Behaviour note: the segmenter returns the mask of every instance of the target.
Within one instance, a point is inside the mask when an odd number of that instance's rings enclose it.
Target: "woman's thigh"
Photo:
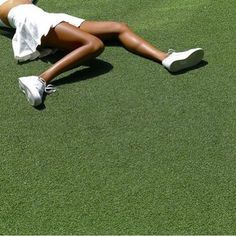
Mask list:
[[[80,29],[101,39],[109,39],[116,38],[121,32],[127,28],[127,27],[124,23],[108,21],[86,21],[81,24]]]
[[[41,41],[41,45],[44,47],[49,47],[56,48],[62,50],[71,51],[92,41],[92,40],[96,40],[96,37],[84,31],[77,27],[65,22],[59,23],[56,27],[51,29],[47,35],[43,37]]]

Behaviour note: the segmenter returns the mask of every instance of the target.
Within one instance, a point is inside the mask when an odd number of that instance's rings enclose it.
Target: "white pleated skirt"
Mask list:
[[[41,38],[47,35],[50,29],[55,27],[62,22],[66,22],[78,27],[86,20],[63,13],[50,13],[46,12],[40,8],[32,4],[24,4],[15,7],[11,9],[8,15],[8,20],[11,26],[16,29],[15,33],[12,40],[12,44],[15,60],[23,62],[21,61],[33,60],[39,57],[43,54],[47,55],[51,52],[47,50],[46,54],[42,51],[38,51],[37,49],[41,44]]]

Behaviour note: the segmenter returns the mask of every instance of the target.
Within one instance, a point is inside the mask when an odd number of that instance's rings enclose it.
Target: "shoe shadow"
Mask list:
[[[68,84],[75,83],[86,80],[96,78],[101,75],[105,74],[109,72],[114,68],[111,64],[100,59],[95,58],[81,65],[87,67],[85,68],[84,68],[59,79],[51,82],[51,84],[57,87],[62,85],[64,84]],[[51,63],[56,63],[54,62],[58,61],[58,57],[61,58],[61,54],[59,56],[57,52],[53,57],[51,56],[45,59],[46,58],[40,59]],[[45,103],[44,103],[47,98],[47,94],[45,93],[44,92],[43,99],[43,103],[35,108],[36,109],[40,111],[46,109]]]
[[[192,67],[190,67],[181,71],[177,72],[171,72],[169,73],[176,76],[177,75],[179,75],[184,74],[190,71],[199,69],[208,65],[208,62],[204,60],[203,59],[200,63]]]

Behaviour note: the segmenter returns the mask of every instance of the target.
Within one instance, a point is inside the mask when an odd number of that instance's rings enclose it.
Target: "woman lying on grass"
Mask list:
[[[42,102],[43,93],[47,90],[49,82],[62,73],[88,60],[96,57],[102,53],[104,49],[104,39],[118,40],[127,50],[136,54],[160,63],[171,72],[176,72],[196,65],[202,60],[204,53],[201,48],[191,49],[187,51],[178,53],[174,52],[163,52],[150,44],[132,32],[130,28],[125,23],[111,22],[106,22],[86,21],[83,19],[60,13],[48,13],[33,4],[33,0],[0,0],[0,26],[9,27],[16,29],[15,34],[12,41],[14,56],[18,61],[23,61],[36,59],[42,53],[47,54],[51,51],[40,52],[39,49],[43,48],[58,49],[69,53],[41,74],[37,76],[19,77],[19,85],[21,89],[25,94],[29,103],[33,106],[39,106]]]

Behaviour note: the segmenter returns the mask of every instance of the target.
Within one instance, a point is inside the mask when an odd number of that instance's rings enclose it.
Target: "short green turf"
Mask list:
[[[163,50],[171,48],[182,50],[194,47],[201,47],[205,49],[205,58],[199,68],[176,75],[169,74],[161,65],[131,54],[119,47],[107,47],[105,51],[97,60],[58,77],[55,83],[59,89],[56,94],[46,97],[44,109],[39,110],[32,108],[18,88],[17,77],[37,74],[49,67],[54,58],[40,60],[20,65],[15,63],[12,55],[11,40],[1,30],[0,47],[1,82],[0,87],[1,110],[0,117],[0,234],[209,234],[236,234],[236,228],[236,140],[236,95],[235,44],[236,32],[235,28],[236,0],[208,0],[81,0],[39,0],[38,5],[49,11],[64,12],[91,20],[110,20],[126,22],[139,34]]]

